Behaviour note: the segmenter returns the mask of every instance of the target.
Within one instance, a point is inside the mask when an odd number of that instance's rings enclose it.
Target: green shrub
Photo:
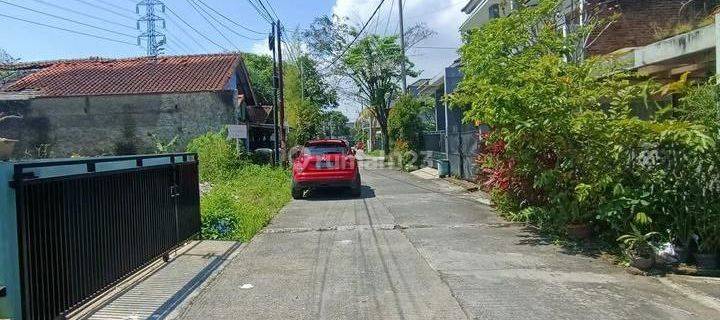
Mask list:
[[[193,139],[187,146],[187,151],[197,153],[199,157],[200,169],[199,167],[201,181],[208,181],[212,182],[225,180],[231,178],[235,173],[239,169],[246,163],[239,155],[236,146],[232,141],[228,140],[224,134],[211,132]]]
[[[418,161],[417,150],[412,149],[409,143],[405,139],[400,138],[395,141],[393,148],[392,154],[392,158],[396,163],[401,170],[406,171],[410,171],[415,170],[415,166]]]
[[[385,156],[385,155],[383,151],[379,149],[375,149],[375,150],[365,152],[366,155],[368,156],[377,157],[381,157]]]
[[[404,95],[396,101],[389,113],[388,120],[388,133],[395,149],[400,141],[401,147],[407,151],[419,151],[421,143],[421,135],[424,127],[421,115],[433,106],[431,101],[414,97],[410,95]]]
[[[465,36],[465,44],[461,50],[464,78],[450,100],[455,105],[470,106],[465,115],[467,121],[478,121],[494,129],[487,137],[479,161],[485,186],[494,190],[493,197],[501,213],[511,219],[532,222],[559,234],[568,223],[586,223],[594,225],[606,239],[614,240],[620,235],[630,233],[634,223],[646,231],[660,231],[664,240],[674,239],[686,243],[692,234],[704,235],[711,249],[716,241],[710,234],[720,226],[720,167],[718,87],[714,82],[684,87],[676,83],[664,86],[640,78],[603,58],[579,59],[574,48],[602,22],[593,21],[564,37],[556,28],[556,14],[563,2],[555,0],[540,0],[537,6],[519,8],[512,16],[496,19]],[[663,108],[660,103],[650,102],[651,98],[666,94],[685,94],[679,106]],[[634,112],[640,106],[651,111],[662,109],[648,120],[641,120]]]

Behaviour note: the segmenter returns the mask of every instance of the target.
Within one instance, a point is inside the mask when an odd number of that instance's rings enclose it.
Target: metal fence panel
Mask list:
[[[42,319],[61,318],[84,303],[178,246],[200,232],[199,192],[198,187],[198,164],[196,160],[176,163],[173,155],[170,164],[142,167],[142,158],[137,159],[138,167],[93,173],[94,163],[88,163],[89,173],[26,180],[18,176],[15,180],[23,312],[25,319]]]
[[[440,153],[445,153],[445,142],[444,131],[439,131],[437,132],[429,132],[421,134],[422,146],[422,151],[430,151]]]

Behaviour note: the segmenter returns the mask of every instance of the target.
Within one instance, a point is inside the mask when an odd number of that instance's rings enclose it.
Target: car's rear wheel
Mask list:
[[[293,200],[294,199],[301,199],[303,198],[304,190],[301,188],[295,185],[295,183],[293,183],[292,189],[291,191]]]

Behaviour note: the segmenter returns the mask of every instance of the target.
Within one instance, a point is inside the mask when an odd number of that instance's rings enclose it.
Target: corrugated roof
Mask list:
[[[242,59],[239,54],[212,54],[208,55],[148,57],[108,60],[94,58],[82,60],[60,61],[46,64],[37,71],[26,76],[5,87],[2,91],[9,92],[34,91],[41,97],[86,96],[137,94],[215,91],[223,90]]]

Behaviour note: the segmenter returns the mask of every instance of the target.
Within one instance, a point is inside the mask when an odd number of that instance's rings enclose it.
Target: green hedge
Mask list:
[[[718,104],[720,89],[713,80],[692,85],[685,76],[675,83],[663,85],[627,72],[610,60],[599,57],[587,59],[579,55],[576,49],[596,27],[601,27],[607,21],[592,21],[578,30],[564,36],[555,29],[556,14],[563,2],[555,0],[541,0],[537,6],[521,8],[510,16],[494,20],[480,29],[467,34],[461,50],[464,78],[450,102],[467,107],[466,120],[487,124],[493,130],[484,137],[483,153],[478,158],[482,182],[492,192],[500,210],[511,219],[536,223],[552,233],[563,234],[567,224],[582,223],[591,225],[602,236],[611,241],[632,230],[631,223],[646,231],[657,231],[663,234],[662,240],[688,244],[692,234],[699,234],[701,251],[720,252],[720,149],[720,111]],[[685,96],[677,104],[671,105],[671,95]]]

